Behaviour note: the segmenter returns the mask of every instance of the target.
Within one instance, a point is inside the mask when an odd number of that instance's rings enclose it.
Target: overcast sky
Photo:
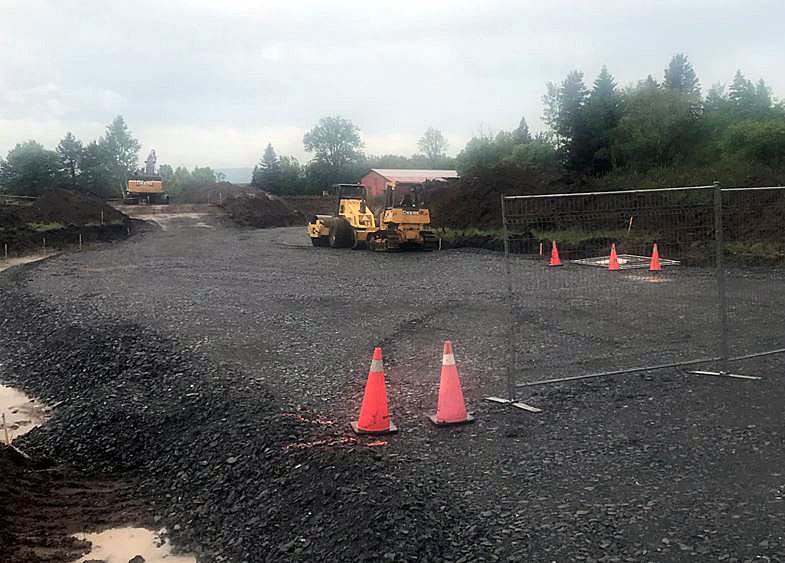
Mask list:
[[[622,86],[651,74],[659,80],[672,54],[683,51],[691,59],[705,92],[715,81],[729,82],[738,67],[751,79],[765,78],[778,98],[785,96],[785,6],[784,0],[681,0],[393,1],[294,1],[170,0],[114,2],[110,0],[0,0],[0,154],[4,155],[18,142],[32,138],[53,147],[67,130],[86,141],[98,137],[112,117],[121,113],[143,145],[143,156],[154,146],[162,163],[219,167],[252,166],[269,141],[279,153],[305,157],[301,136],[323,115],[342,115],[360,126],[367,153],[414,154],[418,138],[429,125],[445,131],[453,155],[477,132],[514,128],[523,114],[534,130],[541,129],[541,98],[547,81],[560,81],[570,69],[583,70],[589,85],[604,63]]]

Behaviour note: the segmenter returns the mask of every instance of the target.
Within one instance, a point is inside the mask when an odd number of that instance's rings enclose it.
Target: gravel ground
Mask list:
[[[312,248],[300,228],[252,231],[184,219],[114,246],[58,258],[1,274],[0,378],[59,405],[51,421],[19,442],[24,449],[102,471],[119,472],[138,485],[138,496],[170,531],[175,543],[208,561],[311,560],[682,560],[785,560],[785,443],[781,357],[747,362],[738,369],[766,377],[761,381],[701,378],[668,371],[525,389],[524,400],[545,409],[540,415],[511,411],[480,399],[504,393],[507,322],[501,256],[489,252],[461,250],[427,254],[381,254]],[[664,284],[632,271],[610,281],[605,272],[567,268],[553,273],[530,261],[515,261],[520,381],[651,363],[712,352],[712,274],[692,269],[666,274]],[[736,345],[740,351],[781,342],[782,275],[769,272],[731,278]],[[383,346],[392,413],[402,432],[382,439],[352,437],[347,425],[356,415],[374,345]],[[452,338],[468,403],[478,418],[474,425],[449,429],[433,429],[422,415],[435,407],[442,339]]]

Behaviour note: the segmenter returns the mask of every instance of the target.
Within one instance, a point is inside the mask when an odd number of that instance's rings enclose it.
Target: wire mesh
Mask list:
[[[511,370],[518,385],[547,379],[603,372],[625,373],[639,371],[646,366],[691,364],[697,359],[713,359],[720,354],[721,331],[716,251],[715,185],[684,188],[504,197],[503,207],[510,286],[512,360]],[[662,271],[648,271],[655,242],[661,259]],[[554,241],[562,266],[548,266]],[[611,270],[611,248],[616,250],[619,271]]]
[[[779,349],[785,347],[785,335],[783,329],[783,314],[785,310],[785,187],[769,187],[765,188],[730,188],[722,190],[723,229],[725,270],[727,279],[727,307],[729,352],[731,356],[739,356]]]

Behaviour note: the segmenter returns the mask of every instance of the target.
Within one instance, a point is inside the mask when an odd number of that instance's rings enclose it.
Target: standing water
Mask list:
[[[196,563],[195,557],[187,555],[175,555],[171,553],[171,546],[161,536],[163,531],[155,532],[144,528],[115,528],[98,533],[80,534],[76,535],[77,539],[90,541],[93,549],[79,561],[99,560],[108,563],[127,563],[139,555],[145,563]]]
[[[23,393],[11,387],[0,385],[0,442],[9,443],[16,438],[43,424],[47,416],[47,409],[43,404],[31,399]]]

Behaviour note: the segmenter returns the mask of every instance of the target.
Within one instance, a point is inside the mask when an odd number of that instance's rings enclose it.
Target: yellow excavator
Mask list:
[[[378,223],[366,200],[367,195],[365,186],[358,184],[338,184],[333,186],[338,198],[338,215],[315,215],[308,224],[307,232],[313,246],[329,246],[335,248],[369,248],[376,251],[393,251],[409,249],[434,250],[438,239],[430,229],[430,212],[423,204],[421,187],[399,187],[392,182],[386,186],[384,208],[380,211]]]
[[[366,187],[360,184],[336,184],[332,186],[338,198],[338,211],[336,215],[315,215],[309,222],[307,229],[308,236],[314,246],[329,246],[333,248],[366,248],[369,236],[377,231],[376,221],[373,213],[366,203]]]
[[[395,182],[386,184],[384,209],[380,212],[379,230],[368,237],[368,245],[371,249],[379,251],[392,251],[409,249],[434,250],[437,244],[437,238],[430,228],[430,211],[424,204],[421,186],[398,186]]]
[[[128,179],[126,188],[123,194],[123,202],[127,204],[137,204],[141,203],[154,204],[165,204],[169,203],[169,198],[163,188],[162,177],[155,172],[157,158],[154,148],[150,153],[145,162],[145,168],[143,172],[140,172]]]

